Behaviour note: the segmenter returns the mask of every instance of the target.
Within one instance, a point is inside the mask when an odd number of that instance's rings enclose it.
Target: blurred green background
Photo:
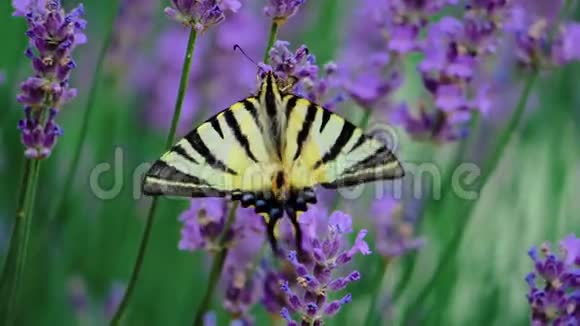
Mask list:
[[[516,131],[497,169],[477,201],[472,217],[465,230],[457,230],[465,205],[451,199],[425,215],[420,234],[429,242],[415,255],[408,255],[394,261],[385,276],[383,290],[386,295],[395,291],[395,298],[384,310],[385,324],[401,324],[407,314],[407,324],[434,325],[525,325],[529,323],[524,277],[533,267],[526,253],[530,247],[546,240],[554,242],[580,229],[578,190],[580,182],[580,94],[578,90],[580,70],[576,63],[563,69],[544,73],[536,84],[522,124]],[[79,169],[61,215],[54,220],[49,219],[60,197],[87,101],[94,67],[112,15],[116,15],[115,2],[110,0],[85,0],[88,42],[75,50],[77,67],[70,83],[79,89],[79,96],[62,110],[58,118],[64,131],[51,157],[42,165],[27,265],[18,314],[18,325],[97,325],[106,323],[105,307],[118,286],[122,288],[129,276],[142,232],[148,199],[133,199],[132,170],[140,164],[154,160],[161,152],[166,132],[148,127],[143,121],[143,100],[130,83],[124,84],[114,70],[104,73],[98,84],[96,101]],[[141,276],[125,321],[129,325],[190,325],[206,283],[209,258],[203,253],[177,251],[180,225],[176,217],[188,206],[187,201],[162,200]],[[0,69],[6,76],[0,87],[0,255],[6,253],[24,159],[16,124],[23,114],[15,99],[19,84],[31,71],[29,61],[23,54],[26,44],[24,19],[11,17],[12,8],[8,0],[0,3],[0,30],[4,31],[0,54]],[[353,2],[337,5],[334,0],[320,0],[302,9],[300,23],[283,29],[280,37],[307,44],[322,64],[339,52]],[[377,286],[370,277],[378,265],[376,256],[368,256],[355,261],[364,278],[350,286],[354,299],[330,324],[363,323],[370,299],[367,294]],[[89,188],[89,173],[98,163],[114,161],[115,147],[123,150],[124,183],[119,195],[109,201],[96,198]],[[400,155],[405,162],[433,161],[443,168],[452,161],[459,144],[431,145],[407,140],[400,131],[403,140]],[[506,108],[507,112],[482,118],[481,126],[471,139],[466,162],[481,162],[490,151],[489,147],[512,108]],[[457,232],[463,232],[463,241],[453,248],[458,254],[419,305],[415,305],[446,246]],[[159,1],[152,12],[152,28],[133,55],[152,52],[158,34],[173,23],[163,17],[162,8],[169,4]],[[343,206],[356,217],[367,213],[359,202]],[[255,307],[257,324],[268,325],[272,321],[261,308]],[[402,97],[416,97],[417,81],[410,80]],[[217,295],[213,306],[221,324],[227,323]],[[79,312],[73,301],[75,295],[87,298],[86,310]],[[113,172],[99,179],[103,188],[113,183]],[[343,110],[355,120],[361,114],[355,107]],[[62,1],[65,8],[72,8],[76,2]],[[200,58],[194,56],[193,65],[201,65]],[[417,261],[411,273],[411,261]],[[127,11],[134,5],[128,1]]]

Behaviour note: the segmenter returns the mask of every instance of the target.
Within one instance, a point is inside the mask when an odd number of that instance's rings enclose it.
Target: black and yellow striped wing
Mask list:
[[[377,180],[399,178],[405,174],[400,163],[391,151],[383,142],[367,135],[362,130],[340,116],[325,109],[320,106],[305,99],[292,95],[287,95],[283,98],[287,108],[288,124],[286,138],[285,163],[290,172],[290,183],[293,188],[305,188],[314,186],[318,184],[328,188],[339,188]]]
[[[240,189],[246,192],[262,192],[271,188],[270,180],[264,177],[278,168],[270,159],[263,137],[261,124],[258,118],[258,102],[255,98],[250,97],[233,105],[211,118],[189,133],[153,164],[143,180],[142,189],[145,195],[167,195],[193,197],[218,196],[225,196]]]
[[[265,77],[256,96],[240,101],[206,121],[179,141],[155,163],[146,174],[141,187],[145,195],[167,195],[191,197],[228,196],[235,200],[240,200],[244,207],[253,206],[258,214],[264,215],[269,240],[274,251],[277,247],[274,232],[275,224],[286,212],[295,227],[297,247],[301,248],[301,232],[298,222],[299,214],[307,210],[307,205],[316,203],[315,186],[320,185],[330,188],[349,186],[371,181],[397,178],[403,176],[401,164],[383,142],[364,134],[362,130],[339,116],[306,99],[286,93],[279,88],[274,73],[268,72]]]

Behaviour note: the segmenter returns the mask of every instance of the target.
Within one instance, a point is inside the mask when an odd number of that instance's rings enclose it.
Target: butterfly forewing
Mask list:
[[[263,141],[262,128],[259,123],[257,106],[258,102],[253,98],[249,98],[235,104],[206,121],[179,141],[157,161],[146,175],[143,185],[143,193],[150,195],[169,195],[194,197],[209,196],[224,196],[236,190],[247,191],[263,191],[271,187],[270,180],[264,177],[267,170],[273,170],[276,166],[271,161]]]
[[[360,183],[384,179],[393,179],[403,176],[403,169],[396,158],[383,142],[364,134],[362,130],[338,115],[327,110],[305,99],[292,95],[286,95],[284,101],[288,115],[288,125],[286,137],[285,165],[290,171],[292,186],[296,188],[309,187],[319,184],[326,187],[333,188],[356,185]]]

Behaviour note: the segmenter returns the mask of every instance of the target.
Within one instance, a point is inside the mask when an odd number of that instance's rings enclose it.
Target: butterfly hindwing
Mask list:
[[[263,176],[265,170],[273,168],[263,140],[262,127],[257,116],[258,101],[251,97],[235,104],[214,116],[189,133],[179,141],[155,163],[146,175],[143,184],[143,193],[150,195],[168,195],[194,197],[211,196],[224,196],[236,191],[246,192],[267,190],[272,185]]]
[[[403,170],[399,162],[393,154],[384,143],[365,134],[362,130],[340,116],[325,109],[305,99],[292,95],[286,95],[284,101],[287,107],[288,126],[286,136],[286,149],[285,156],[286,162],[291,162],[291,180],[292,186],[299,189],[320,184],[325,187],[332,188],[344,187],[377,180],[397,178],[403,176]]]

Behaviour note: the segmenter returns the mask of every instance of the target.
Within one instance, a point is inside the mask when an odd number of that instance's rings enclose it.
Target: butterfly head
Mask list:
[[[276,72],[272,71],[270,67],[261,67],[258,77],[262,87],[269,84],[277,86],[278,90],[282,93],[287,93],[296,85],[299,80],[296,76],[292,75],[284,76],[277,76]]]

